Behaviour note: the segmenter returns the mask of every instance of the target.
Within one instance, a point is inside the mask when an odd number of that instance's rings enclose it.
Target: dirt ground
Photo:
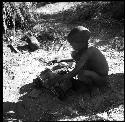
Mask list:
[[[35,89],[33,86],[33,80],[39,73],[42,69],[43,71],[46,66],[46,65],[41,63],[37,60],[33,60],[38,58],[35,57],[40,55],[42,51],[40,53],[36,52],[32,54],[23,54],[21,55],[17,54],[13,54],[6,48],[4,48],[5,57],[4,58],[4,67],[3,71],[4,75],[3,84],[3,106],[4,116],[5,120],[10,117],[13,118],[27,121],[50,120],[56,120],[73,118],[79,116],[87,115],[85,116],[96,114],[101,112],[102,114],[105,110],[107,112],[113,108],[115,107],[124,106],[124,73],[120,73],[119,68],[121,68],[121,63],[119,62],[120,66],[118,66],[117,58],[117,55],[115,55],[115,60],[114,59],[114,57],[109,59],[114,61],[116,61],[117,67],[113,62],[109,62],[110,72],[109,71],[109,76],[110,78],[108,80],[109,86],[103,87],[104,91],[102,90],[97,89],[93,89],[92,95],[90,97],[90,93],[79,93],[72,91],[72,90],[67,93],[67,98],[63,101],[60,100],[48,91],[44,89],[38,90],[40,89]],[[101,119],[103,119],[99,117],[95,118]],[[114,71],[118,71],[115,74]],[[122,118],[123,114],[121,114]],[[122,57],[121,59],[118,60],[122,60]]]
[[[33,81],[40,73],[42,71],[47,67],[50,68],[54,66],[49,66],[44,63],[43,60],[48,61],[54,59],[55,57],[66,58],[70,57],[70,48],[67,44],[67,50],[61,50],[60,52],[52,51],[53,50],[47,51],[40,49],[34,52],[30,53],[26,52],[22,53],[21,52],[15,53],[11,53],[10,49],[8,48],[6,43],[3,43],[3,117],[4,121],[15,121],[19,120],[25,122],[43,121],[62,120],[76,121],[88,120],[86,121],[95,120],[107,120],[124,121],[124,51],[120,52],[114,50],[103,46],[98,47],[105,56],[108,62],[109,66],[109,76],[107,79],[107,85],[103,88],[99,89],[94,87],[91,95],[89,92],[84,93],[78,92],[72,91],[74,90],[69,90],[66,97],[63,101],[60,100],[56,97],[49,91],[45,89],[38,89],[34,88]],[[55,6],[46,9],[50,12]],[[60,4],[61,3],[56,3],[55,8]],[[70,2],[67,3],[67,9],[70,4]],[[67,30],[71,30],[66,26],[65,27]],[[65,1],[62,6],[66,5]],[[64,24],[62,26],[64,29]]]

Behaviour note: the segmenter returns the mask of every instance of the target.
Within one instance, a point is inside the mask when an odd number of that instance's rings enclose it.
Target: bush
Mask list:
[[[66,21],[67,23],[71,23],[84,22],[89,21],[95,19],[102,19],[103,22],[103,19],[107,19],[108,24],[110,21],[110,19],[114,19],[120,21],[118,22],[122,22],[119,20],[124,19],[124,2],[122,1],[118,1],[104,2],[92,1],[90,2],[83,2],[79,5],[77,5],[76,9],[72,7],[71,9],[63,12],[63,21]]]
[[[68,23],[73,23],[77,21],[77,22],[80,21],[82,22],[91,20],[92,19],[98,15],[99,15],[99,13],[103,4],[106,4],[103,2],[99,3],[101,2],[87,2],[89,3],[83,2],[85,3],[82,3],[75,8],[77,9],[72,8],[69,10],[64,12],[63,20],[65,21],[65,18],[67,18],[66,20],[70,22]]]
[[[108,18],[111,17],[111,18],[119,21],[123,19],[124,19],[124,1],[111,1],[110,3],[103,7],[102,12],[103,15]]]
[[[3,12],[4,28],[6,32],[6,29],[11,29],[11,31],[14,27],[16,29],[20,29],[24,30],[28,28],[28,30],[31,26],[35,26],[33,24],[35,23],[35,19],[33,13],[32,14],[29,10],[33,8],[35,6],[31,3],[23,2],[17,3],[19,2],[4,2],[3,5]]]

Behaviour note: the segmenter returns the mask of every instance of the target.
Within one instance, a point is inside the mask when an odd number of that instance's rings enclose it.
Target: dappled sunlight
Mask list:
[[[91,17],[98,16],[98,11],[95,16],[92,12],[94,10],[98,10],[97,5],[105,6],[106,2],[91,2],[57,2],[53,4],[49,3],[42,7],[34,9],[28,13],[28,10],[26,18],[30,17],[27,23],[33,22],[30,19],[36,19],[27,29],[17,28],[16,31],[11,28],[7,29],[5,34],[2,36],[5,36],[3,40],[3,96],[4,114],[5,120],[7,118],[14,121],[19,120],[20,122],[25,121],[47,121],[51,120],[66,121],[80,121],[84,120],[88,121],[95,120],[124,121],[124,91],[124,51],[124,45],[123,47],[124,39],[124,35],[120,36],[122,26],[118,23],[116,27],[118,30],[108,28],[107,26],[111,24],[103,21],[105,17],[98,21],[90,17],[88,13],[92,14]],[[71,53],[73,50],[70,45],[67,41],[67,36],[71,29],[78,25],[82,25],[90,29],[92,33],[92,37],[89,41],[89,47],[94,46],[100,50],[105,57],[108,63],[109,67],[109,71],[108,73],[109,77],[108,81],[111,87],[110,88],[106,86],[103,93],[100,92],[98,88],[93,90],[91,95],[85,93],[84,95],[71,90],[67,94],[66,100],[62,101],[52,94],[50,90],[35,88],[34,84],[34,80],[47,68],[51,69],[54,67],[59,65],[59,63],[48,63],[51,61],[56,59],[58,60],[67,59],[71,59]],[[26,45],[27,44],[25,40],[21,40],[22,38],[28,31],[31,31],[32,33],[37,39],[40,44],[39,48],[36,50],[31,52],[28,50],[18,50],[18,46]],[[63,62],[62,65],[69,66],[69,72],[75,67],[76,63],[74,62]],[[11,43],[13,47],[18,53],[11,52],[11,49],[7,45]],[[22,19],[25,14],[21,14],[18,8],[17,10],[19,15]],[[116,49],[117,45],[123,46],[121,50]],[[29,10],[24,3],[25,9]],[[83,17],[82,21],[78,20]],[[111,27],[115,26],[114,22]],[[81,11],[85,6],[85,10]],[[7,40],[5,38],[11,38]],[[116,39],[116,41],[112,40]]]
[[[36,13],[40,13],[41,15],[41,13],[46,14],[53,14],[57,13],[61,11],[61,12],[66,10],[81,3],[82,2],[60,2],[62,3],[58,2],[54,4],[49,4],[43,7],[39,8],[38,7],[35,11]]]
[[[113,49],[109,49],[105,51],[103,51],[101,52],[105,55],[107,62],[108,60],[109,68],[109,74],[124,73],[124,52],[117,52],[117,51]]]

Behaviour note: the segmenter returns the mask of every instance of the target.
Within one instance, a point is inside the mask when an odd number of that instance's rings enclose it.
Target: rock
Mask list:
[[[27,42],[28,44],[29,45],[19,46],[18,47],[19,50],[24,49],[22,50],[26,49],[30,52],[32,52],[38,50],[40,48],[40,44],[38,40],[37,41],[36,37],[29,34],[25,35],[21,40]]]
[[[28,45],[29,44],[33,44],[39,47],[40,45],[40,44],[36,37],[32,35],[33,36],[28,36],[30,40],[31,41],[27,40]]]

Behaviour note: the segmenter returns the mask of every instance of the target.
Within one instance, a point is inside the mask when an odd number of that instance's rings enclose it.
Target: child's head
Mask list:
[[[88,47],[88,41],[90,37],[90,31],[86,28],[82,26],[78,26],[73,29],[71,31],[68,35],[68,39],[67,37],[69,43],[70,43],[72,47],[76,50],[78,49],[78,50],[82,48],[83,48],[87,49]]]

